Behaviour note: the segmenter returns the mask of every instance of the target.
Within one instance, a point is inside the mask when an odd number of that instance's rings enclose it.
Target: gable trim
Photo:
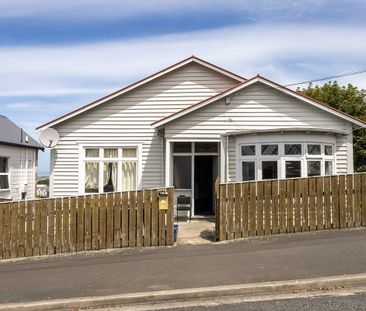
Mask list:
[[[53,126],[82,113],[88,110],[100,105],[116,97],[126,93],[147,83],[157,78],[169,73],[186,65],[194,62],[224,75],[237,81],[241,83],[247,80],[246,79],[236,74],[215,65],[199,58],[194,56],[191,56],[181,61],[166,68],[155,73],[132,84],[103,97],[88,104],[68,113],[46,123],[37,127],[36,130],[41,131],[49,127]]]
[[[254,77],[211,97],[181,110],[157,121],[151,124],[153,128],[157,128],[162,126],[185,115],[190,113],[203,107],[209,104],[224,98],[257,82],[260,82],[271,87],[279,90],[286,94],[308,103],[323,110],[348,121],[360,127],[366,128],[366,121],[360,119],[356,117],[350,115],[329,105],[319,101],[313,99],[309,97],[296,92],[288,88],[268,79],[258,75]]]

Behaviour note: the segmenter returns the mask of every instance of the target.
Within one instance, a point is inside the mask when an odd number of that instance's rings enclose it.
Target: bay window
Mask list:
[[[97,193],[133,190],[137,188],[137,147],[105,147],[101,148],[87,147],[84,152],[84,189],[85,193]]]
[[[4,157],[0,157],[0,191],[3,190],[9,190],[10,188],[9,183],[10,185],[9,178],[8,159],[9,158]]]
[[[333,144],[310,142],[274,142],[264,143],[257,143],[239,144],[238,153],[238,176],[243,181],[253,180],[256,179],[260,180],[284,178],[293,178],[317,176],[334,174],[334,165],[335,161],[334,148]]]

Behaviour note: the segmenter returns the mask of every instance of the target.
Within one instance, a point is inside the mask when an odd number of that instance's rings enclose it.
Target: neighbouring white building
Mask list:
[[[5,116],[0,116],[0,200],[11,200],[34,199],[36,194],[36,181],[38,161],[38,151],[44,149],[41,145]]]
[[[305,96],[260,76],[247,79],[192,56],[155,74],[82,107],[39,127],[40,132],[49,127],[56,129],[61,139],[51,153],[50,196],[78,195],[87,193],[116,191],[164,186],[175,186],[177,193],[184,193],[192,197],[195,215],[205,215],[213,212],[214,181],[218,175],[223,182],[301,177],[347,173],[353,173],[353,153],[352,128],[366,127],[365,122]]]

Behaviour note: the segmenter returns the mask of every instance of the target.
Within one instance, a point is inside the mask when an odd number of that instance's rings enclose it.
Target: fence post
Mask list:
[[[168,201],[167,220],[167,235],[166,244],[169,245],[173,245],[174,243],[174,192],[173,188],[169,188],[167,189],[168,195]]]
[[[345,200],[345,184],[346,186],[345,179],[345,175],[340,175],[339,178],[339,185],[338,183],[339,191],[339,214],[338,212],[339,218],[339,227],[341,228],[345,228],[346,226],[346,214],[345,207],[346,209]]]
[[[221,184],[220,187],[220,197],[219,216],[220,221],[219,226],[219,241],[227,240],[226,239],[226,186],[225,184]]]
[[[361,222],[362,226],[366,226],[366,173],[362,173],[361,182],[361,200],[362,204],[361,211]]]
[[[355,174],[354,177],[354,205],[353,209],[354,213],[354,223],[355,227],[360,227],[361,223],[361,217],[360,219],[361,213],[362,202],[361,197],[361,174]]]

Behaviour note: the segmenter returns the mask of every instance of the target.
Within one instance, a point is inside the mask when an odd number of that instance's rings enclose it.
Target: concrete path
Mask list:
[[[347,274],[366,273],[366,229],[355,229],[353,230],[337,230],[253,238],[238,242],[162,248],[131,249],[102,252],[79,253],[75,255],[57,256],[40,259],[15,260],[0,263],[0,303],[92,296],[102,296],[116,294],[213,286],[299,279]]]
[[[205,244],[215,242],[216,237],[215,234],[215,219],[194,219],[190,222],[188,221],[178,222],[178,228],[177,245],[190,245]]]

